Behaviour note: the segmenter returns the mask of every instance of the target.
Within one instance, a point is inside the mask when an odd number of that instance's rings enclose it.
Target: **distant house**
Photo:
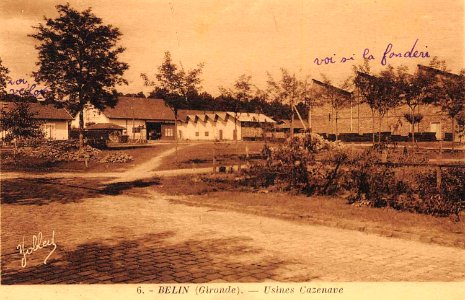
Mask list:
[[[241,112],[236,115],[234,112],[223,112],[191,110],[180,110],[178,113],[178,127],[177,125],[179,139],[186,140],[251,140],[263,138],[266,131],[274,126],[275,121],[269,117],[263,114],[253,113],[247,113]]]
[[[175,120],[173,111],[166,105],[163,99],[140,98],[132,97],[119,97],[116,106],[112,108],[108,107],[101,111],[88,104],[84,110],[84,128],[97,124],[112,124],[123,128],[123,135],[127,135],[129,139],[138,140],[174,139],[174,128]],[[79,128],[79,113],[72,122],[72,128]]]
[[[69,126],[73,118],[66,110],[61,108],[57,108],[52,105],[48,105],[38,102],[29,103],[29,108],[31,112],[35,114],[34,118],[41,121],[41,127],[45,134],[45,138],[55,140],[67,140],[69,137]],[[15,102],[0,102],[0,110],[7,112],[11,110],[15,107]],[[2,130],[0,136],[2,140],[5,138],[6,133]]]

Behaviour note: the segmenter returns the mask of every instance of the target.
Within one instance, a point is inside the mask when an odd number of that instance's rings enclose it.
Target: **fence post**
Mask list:
[[[441,187],[442,177],[441,167],[439,165],[436,170],[436,177],[437,181],[436,183],[438,191],[439,191]]]

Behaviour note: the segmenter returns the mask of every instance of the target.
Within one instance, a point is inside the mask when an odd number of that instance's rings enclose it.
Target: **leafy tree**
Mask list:
[[[407,121],[409,123],[413,126],[415,126],[415,124],[419,124],[422,120],[423,119],[423,115],[419,113],[411,114],[413,113],[406,113],[405,112],[404,117]]]
[[[317,106],[321,106],[321,99],[312,84],[309,76],[300,82],[301,88],[301,93],[302,102],[298,103],[296,107],[297,110],[303,118],[307,118],[309,127],[308,129],[310,133],[312,129],[312,108]]]
[[[411,116],[406,120],[412,125],[411,128],[412,142],[415,142],[415,123],[419,124],[422,118],[418,117],[419,113],[415,113],[415,109],[420,105],[430,103],[434,93],[435,78],[429,72],[424,72],[419,68],[413,75],[408,73],[408,68],[402,66],[397,69],[395,81],[401,95],[401,102],[409,107],[409,112]]]
[[[9,70],[7,67],[3,66],[1,58],[0,59],[0,96],[4,96],[6,94],[6,90],[5,92],[7,82],[9,79],[9,75],[8,77]]]
[[[431,68],[427,68],[429,74],[435,73],[437,78],[434,98],[436,99],[436,103],[440,105],[443,111],[448,114],[452,121],[452,127],[453,141],[455,141],[456,126],[456,122],[463,112],[465,105],[465,68],[458,75],[445,71],[429,67]],[[424,71],[426,68],[422,67]]]
[[[186,71],[185,71],[181,63],[179,68],[172,60],[170,52],[166,51],[163,63],[159,66],[155,75],[155,81],[149,79],[148,75],[144,73],[141,74],[141,78],[143,79],[146,86],[154,87],[154,89],[151,93],[151,96],[156,96],[164,99],[175,115],[175,135],[176,143],[178,140],[177,124],[178,122],[178,113],[179,109],[187,108],[191,103],[192,99],[199,95],[199,91],[201,90],[201,80],[200,76],[202,73],[204,65],[203,63],[199,64],[196,68]]]
[[[379,123],[378,142],[381,142],[381,131],[382,121],[385,115],[392,109],[399,106],[402,93],[402,91],[398,86],[396,81],[397,73],[391,65],[388,65],[385,69],[381,71],[379,76],[375,79],[378,85],[378,95],[375,102],[375,108],[378,113],[379,117]]]
[[[275,101],[285,104],[290,106],[290,121],[291,125],[290,132],[292,138],[294,134],[294,112],[295,106],[297,102],[302,100],[301,88],[302,86],[300,81],[296,78],[295,74],[291,75],[287,69],[281,68],[281,78],[277,81],[272,77],[270,73],[267,73],[268,76],[266,96],[268,100]]]
[[[134,93],[126,93],[126,94],[118,92],[118,96],[130,97],[141,98],[146,98],[145,94],[141,91],[142,92]]]
[[[238,113],[240,109],[242,103],[250,102],[256,95],[257,91],[256,87],[251,83],[251,76],[246,76],[248,75],[243,74],[236,80],[232,88],[227,89],[221,86],[218,88],[223,96],[229,98],[233,103],[233,107],[232,111],[234,112],[235,116],[234,124],[235,126],[235,138],[236,144],[238,140],[237,135],[237,121]]]
[[[108,106],[113,107],[117,102],[117,93],[115,89],[115,85],[128,84],[122,76],[124,72],[129,67],[126,63],[119,61],[119,56],[125,49],[116,45],[121,36],[119,29],[109,25],[104,25],[101,18],[94,15],[90,8],[80,12],[67,5],[56,5],[59,15],[56,19],[45,18],[45,23],[33,28],[37,30],[36,34],[29,35],[38,41],[36,48],[39,52],[38,71],[34,73],[36,82],[45,83],[49,91],[46,96],[49,101],[53,101],[59,106],[65,107],[74,115],[79,112],[80,146],[83,147],[83,128],[84,124],[83,113],[84,106],[88,103],[99,109],[103,109]]]
[[[465,106],[461,111],[461,112],[457,114],[456,118],[457,120],[457,124],[458,130],[457,130],[461,139],[465,136]]]
[[[375,112],[377,112],[379,117],[379,121],[378,140],[381,141],[381,128],[382,120],[389,110],[399,105],[403,90],[402,89],[403,85],[398,82],[398,74],[404,75],[403,68],[397,70],[397,73],[392,66],[387,66],[386,70],[382,70],[378,76],[367,73],[362,70],[370,70],[366,64],[365,66],[355,68],[356,76],[354,80],[354,83],[357,89],[357,93],[361,96],[361,103],[367,103],[371,109],[372,115],[372,142],[375,143]]]
[[[16,139],[20,140],[25,138],[36,137],[43,137],[44,134],[40,127],[42,123],[40,120],[35,119],[36,113],[32,112],[28,102],[15,102],[12,108],[7,111],[2,109],[1,114],[1,124],[2,130],[6,131],[6,140]]]
[[[334,116],[335,122],[335,135],[337,141],[338,133],[338,113],[342,108],[346,107],[350,104],[352,97],[352,93],[345,90],[350,86],[351,77],[347,78],[342,85],[341,88],[335,87],[327,77],[322,73],[323,81],[314,80],[312,81],[321,88],[316,89],[315,94],[324,101],[326,101],[330,104],[331,108],[331,116]]]

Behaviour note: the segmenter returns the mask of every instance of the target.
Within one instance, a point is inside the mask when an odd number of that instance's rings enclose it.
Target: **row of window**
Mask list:
[[[204,134],[207,138],[209,136],[209,132],[207,131],[206,130]],[[195,132],[195,136],[198,136],[196,137],[200,136],[200,133],[199,132]]]

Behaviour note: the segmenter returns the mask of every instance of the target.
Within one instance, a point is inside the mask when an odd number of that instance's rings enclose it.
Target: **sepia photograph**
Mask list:
[[[104,285],[134,284],[133,295],[286,296],[336,296],[347,292],[342,283],[436,282],[465,283],[465,77],[464,2],[459,0],[436,1],[332,0],[204,0],[198,1],[176,0],[1,0],[0,9],[1,286]],[[252,290],[237,285],[256,283]]]

